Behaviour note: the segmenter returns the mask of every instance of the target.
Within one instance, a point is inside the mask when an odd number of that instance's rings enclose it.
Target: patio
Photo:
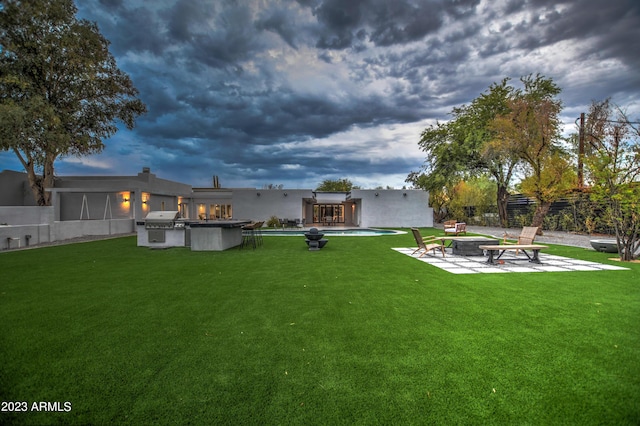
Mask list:
[[[522,253],[518,257],[513,253],[505,253],[501,259],[504,263],[496,265],[487,264],[487,258],[483,256],[461,256],[451,254],[449,249],[444,258],[438,253],[434,254],[429,253],[419,257],[420,253],[413,254],[416,248],[404,248],[392,248],[397,252],[409,256],[453,274],[485,274],[531,272],[552,272],[599,271],[628,270],[628,268],[559,256],[550,254],[540,253],[539,257],[542,264],[537,264],[522,260],[526,257]]]

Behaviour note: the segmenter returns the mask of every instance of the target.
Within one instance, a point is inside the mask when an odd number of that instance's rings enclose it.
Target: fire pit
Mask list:
[[[324,234],[319,232],[317,228],[311,228],[305,235],[306,238],[305,241],[308,246],[310,251],[317,251],[324,247],[329,240],[323,238]]]

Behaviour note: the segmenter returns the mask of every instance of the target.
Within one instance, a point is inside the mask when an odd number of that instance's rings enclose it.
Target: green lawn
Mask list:
[[[453,275],[391,250],[395,247],[415,246],[411,234],[379,237],[330,237],[328,245],[320,252],[309,252],[302,237],[265,237],[264,247],[254,250],[233,249],[223,252],[192,252],[187,249],[152,250],[138,247],[132,237],[95,242],[0,253],[0,401],[26,401],[30,410],[34,402],[71,402],[71,412],[0,412],[0,424],[150,424],[580,424],[640,424],[640,264],[632,264],[629,271]],[[611,255],[572,247],[551,246],[547,252],[606,263]]]

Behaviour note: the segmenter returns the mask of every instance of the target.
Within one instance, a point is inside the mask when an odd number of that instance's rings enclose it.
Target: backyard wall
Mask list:
[[[133,219],[114,219],[110,220],[86,220],[68,221],[54,222],[52,229],[52,237],[51,241],[56,241],[94,235],[116,235],[120,234],[133,233],[135,229]]]
[[[6,207],[0,206],[0,250],[11,248],[23,247],[90,235],[114,235],[125,234],[134,232],[134,219],[94,220],[54,221],[54,207],[21,206],[15,207]]]
[[[29,186],[27,176],[25,172],[18,172],[10,170],[4,170],[0,172],[0,206],[36,206],[33,194]],[[4,222],[0,217],[0,223]]]
[[[10,206],[0,206],[0,224],[13,225],[19,225],[48,224],[53,222],[54,214],[54,207],[24,206],[8,207]]]

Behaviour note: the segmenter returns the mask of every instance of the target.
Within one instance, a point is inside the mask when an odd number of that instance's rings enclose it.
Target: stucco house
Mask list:
[[[143,220],[150,211],[179,211],[182,217],[193,220],[239,219],[257,221],[266,221],[273,216],[309,226],[381,227],[433,227],[433,210],[428,206],[429,192],[412,189],[381,189],[371,190],[355,189],[349,192],[325,192],[301,189],[220,188],[214,176],[212,188],[194,188],[190,185],[159,178],[146,167],[135,176],[65,176],[56,178],[54,188],[50,188],[52,195],[52,207],[35,207],[25,173],[5,170],[0,173],[0,247],[5,248],[67,239],[87,235],[109,235],[135,232],[135,222]]]

